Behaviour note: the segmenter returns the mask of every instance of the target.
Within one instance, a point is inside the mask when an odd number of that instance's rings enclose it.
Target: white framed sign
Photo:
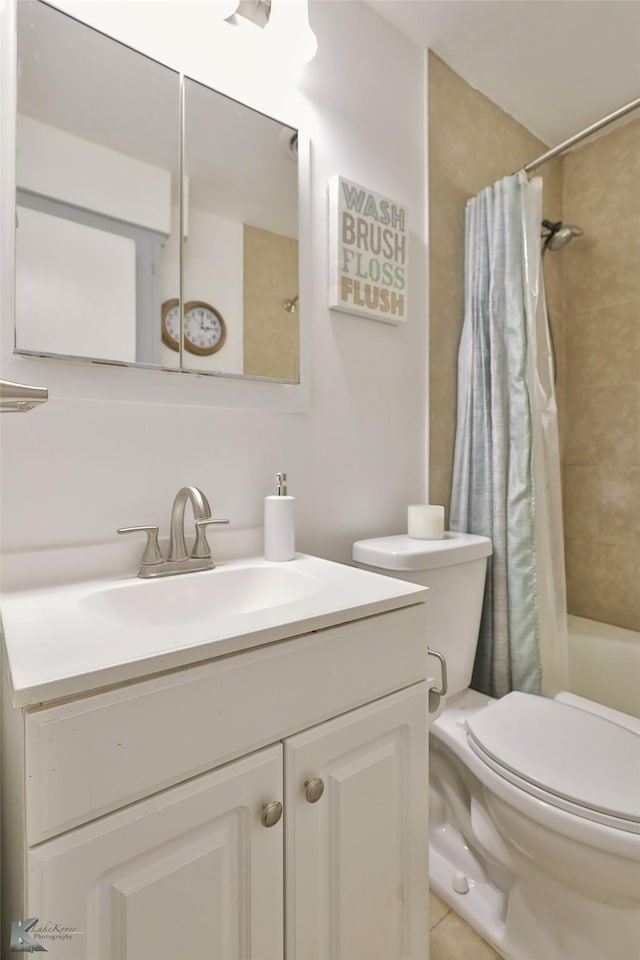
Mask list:
[[[408,210],[399,204],[337,175],[329,181],[329,220],[330,240],[329,263],[329,308],[393,324],[405,322],[408,314]]]

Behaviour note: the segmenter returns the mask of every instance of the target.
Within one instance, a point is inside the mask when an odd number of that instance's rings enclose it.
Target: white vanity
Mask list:
[[[223,562],[215,570],[149,582],[113,575],[96,580],[9,592],[2,598],[5,639],[3,682],[3,958],[9,959],[9,922],[33,918],[49,957],[64,960],[278,960],[423,960],[427,955],[427,667],[425,588],[300,554],[287,564],[269,564],[261,558]]]

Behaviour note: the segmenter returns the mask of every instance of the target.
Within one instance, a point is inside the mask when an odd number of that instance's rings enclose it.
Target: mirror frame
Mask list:
[[[300,124],[269,113],[166,64],[160,64],[178,74],[181,89],[180,140],[181,162],[184,155],[184,88],[186,79],[192,79],[214,91],[298,131],[298,264],[300,317],[306,316],[299,329],[299,381],[290,381],[264,377],[192,370],[149,364],[19,350],[15,343],[15,292],[11,283],[10,303],[5,295],[5,284],[0,288],[2,312],[7,321],[1,325],[1,374],[14,380],[29,379],[46,381],[53,395],[131,402],[158,402],[283,412],[304,412],[310,408],[310,313],[311,267],[309,251],[310,235],[310,141]],[[15,157],[17,110],[17,48],[16,3],[9,4],[7,28],[0,44],[0,59],[3,63],[2,80],[13,109],[7,112],[0,129],[0,140],[6,162],[1,206],[11,205],[11,240],[6,244],[7,232],[2,232],[3,260],[11,277],[15,277],[15,220],[16,196]],[[183,216],[184,191],[180,190],[181,220]],[[136,50],[158,64],[157,58]],[[128,370],[125,378],[120,371],[123,367]],[[131,46],[113,36],[116,42]]]

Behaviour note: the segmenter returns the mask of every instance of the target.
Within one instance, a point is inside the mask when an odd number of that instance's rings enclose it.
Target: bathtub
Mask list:
[[[640,632],[621,628],[575,616],[568,615],[568,637],[570,692],[597,702],[640,719]]]

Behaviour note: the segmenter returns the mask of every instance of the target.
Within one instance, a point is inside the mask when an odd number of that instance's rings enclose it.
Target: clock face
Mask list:
[[[205,303],[199,302],[194,302],[185,304],[184,328],[186,349],[201,355],[215,353],[223,344],[226,334],[224,322],[220,314],[212,307]]]
[[[180,324],[179,300],[172,300],[163,305],[162,330],[162,338],[164,343],[171,348],[177,351],[179,350]]]
[[[192,301],[185,304],[184,317],[184,345],[189,352],[199,355],[209,355],[215,353],[223,346],[226,336],[226,327],[221,314],[213,307],[201,301]],[[180,325],[179,300],[170,300],[163,305],[162,320],[162,338],[164,343],[172,349],[179,351]]]

